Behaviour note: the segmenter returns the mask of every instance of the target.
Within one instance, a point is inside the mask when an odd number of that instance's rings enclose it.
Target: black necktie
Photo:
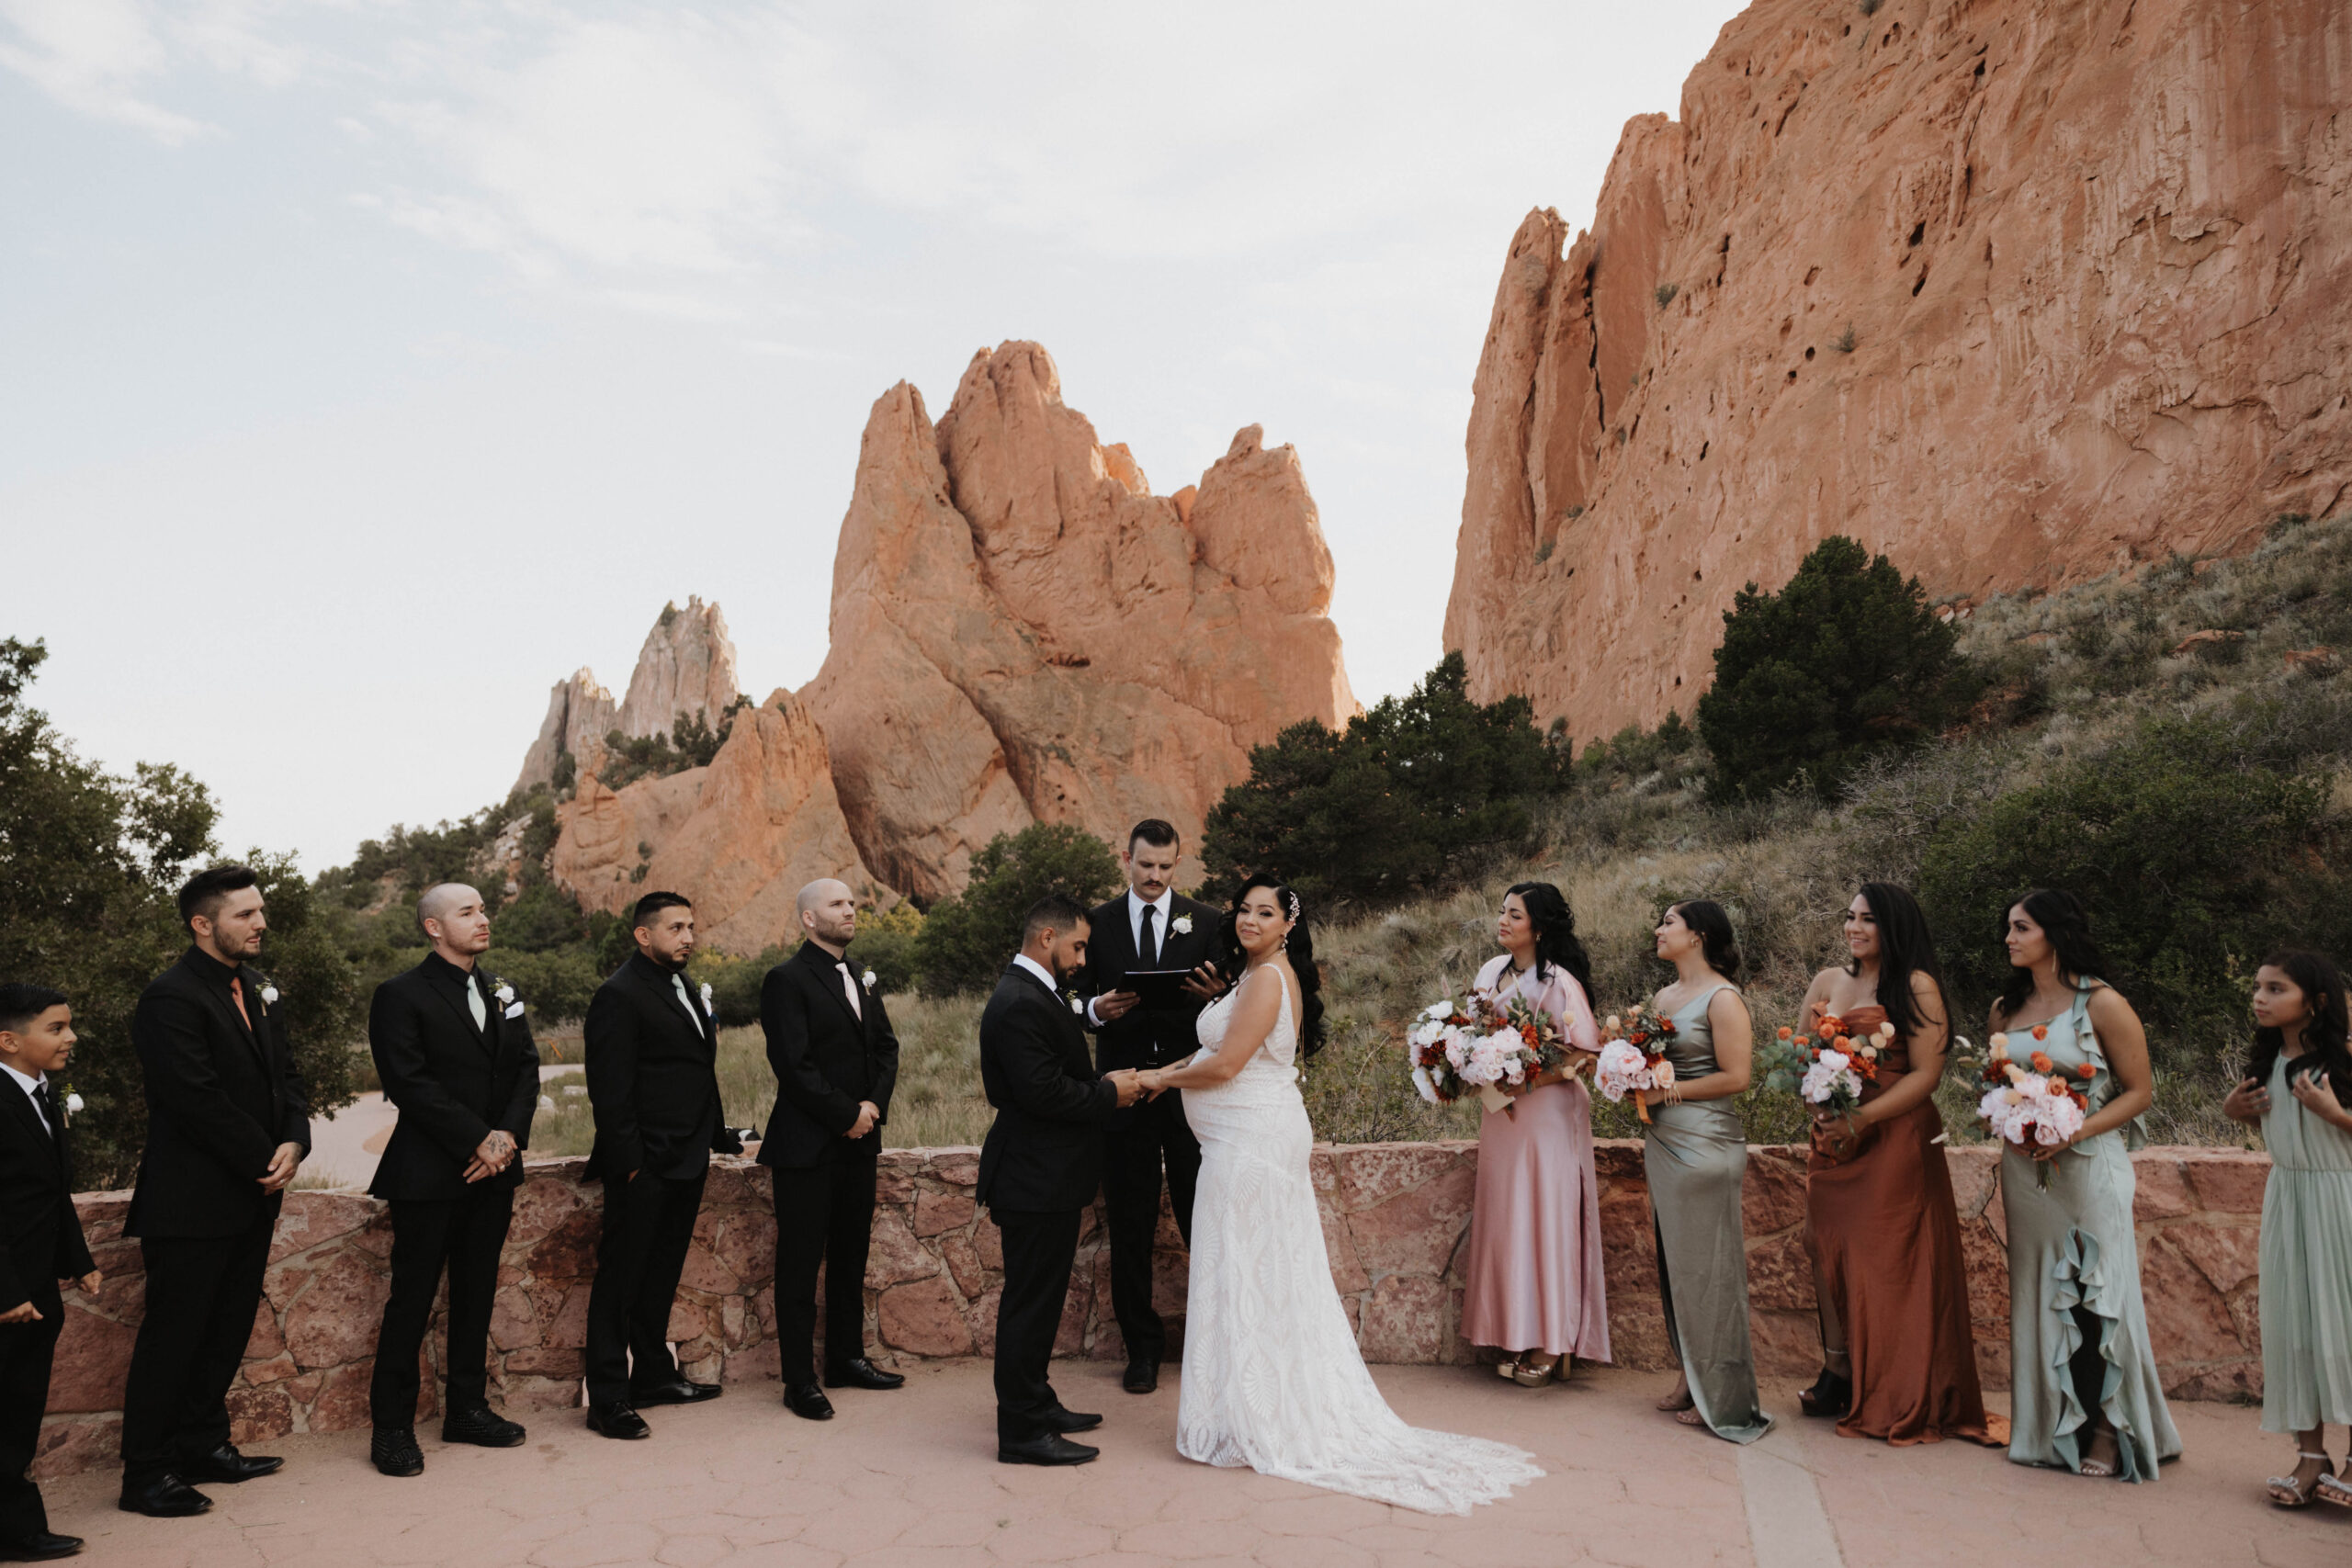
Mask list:
[[[1158,912],[1156,906],[1148,904],[1143,908],[1139,960],[1139,966],[1146,970],[1157,969],[1159,962],[1159,946],[1154,929],[1155,918]]]
[[[33,1088],[32,1098],[42,1118],[46,1133],[54,1142],[56,1122],[56,1111],[51,1100],[48,1085],[45,1079]]]

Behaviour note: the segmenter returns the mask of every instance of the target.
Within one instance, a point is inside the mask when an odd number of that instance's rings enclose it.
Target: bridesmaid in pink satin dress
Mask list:
[[[1483,1114],[1461,1332],[1470,1343],[1503,1348],[1502,1376],[1534,1389],[1566,1372],[1574,1357],[1607,1361],[1610,1351],[1589,1091],[1577,1077],[1547,1071],[1505,1111]],[[1507,1002],[1514,994],[1552,1016],[1573,1050],[1596,1055],[1601,1043],[1588,996],[1590,966],[1564,896],[1550,883],[1523,883],[1510,888],[1498,919],[1498,940],[1506,952],[1481,968],[1476,984]]]

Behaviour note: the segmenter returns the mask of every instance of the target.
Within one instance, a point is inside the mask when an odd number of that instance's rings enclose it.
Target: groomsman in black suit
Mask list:
[[[385,1095],[400,1114],[368,1190],[388,1202],[392,1222],[391,1287],[380,1329],[371,1388],[372,1461],[385,1475],[413,1476],[424,1467],[413,1426],[420,1390],[419,1358],[445,1265],[448,1279],[447,1336],[442,1440],[505,1449],[526,1441],[526,1428],[495,1414],[488,1404],[486,1362],[494,1291],[538,1093],[537,1056],[524,1002],[477,963],[491,942],[491,919],[480,891],[454,882],[428,888],[417,904],[417,922],[433,947],[420,964],[378,987],[370,1007],[369,1043]]]
[[[640,1438],[651,1436],[637,1407],[690,1404],[720,1396],[720,1385],[692,1382],[680,1371],[665,1339],[668,1320],[692,1236],[712,1152],[740,1153],[741,1143],[724,1124],[715,1067],[717,1026],[708,1003],[684,977],[696,941],[692,904],[675,892],[653,892],[638,900],[632,920],[637,953],[605,982],[593,998],[584,1024],[585,1072],[596,1132],[587,1170],[605,1182],[602,1236],[588,1315],[585,1359],[589,1427],[611,1438]]]
[[[149,1128],[124,1234],[140,1237],[145,1271],[145,1303],[124,1391],[122,1508],[155,1517],[200,1514],[211,1504],[190,1482],[237,1483],[277,1472],[282,1459],[242,1454],[232,1443],[225,1397],[253,1328],[281,1200],[309,1150],[309,1106],[282,1026],[275,987],[251,968],[267,930],[263,896],[253,870],[231,864],[198,873],[180,891],[177,908],[194,941],[187,954],[148,986],[134,1012],[130,1035],[143,1070]]]
[[[1041,899],[1026,916],[1021,951],[1005,971],[983,1013],[979,1032],[983,1089],[997,1115],[983,1143],[976,1193],[1002,1234],[1004,1277],[997,1320],[994,1380],[1001,1462],[1048,1465],[1084,1463],[1100,1450],[1069,1440],[1068,1434],[1092,1429],[1102,1417],[1064,1408],[1049,1382],[1050,1360],[1069,1283],[1082,1212],[1098,1191],[1102,1164],[1102,1130],[1114,1111],[1134,1103],[1141,1089],[1134,1070],[1095,1075],[1080,1014],[1060,993],[1085,967],[1090,926],[1080,905],[1065,894]]]
[[[1196,1049],[1195,1022],[1204,1004],[1223,987],[1208,966],[1215,954],[1219,912],[1171,891],[1181,850],[1177,828],[1156,818],[1136,823],[1121,858],[1129,890],[1092,910],[1083,990],[1091,997],[1087,1020],[1098,1032],[1098,1064],[1103,1071],[1170,1066]],[[1107,1124],[1103,1177],[1114,1309],[1129,1358],[1122,1386],[1133,1393],[1155,1391],[1168,1336],[1153,1303],[1153,1257],[1164,1173],[1170,1207],[1188,1247],[1201,1151],[1185,1118],[1180,1091],[1170,1091],[1120,1111]],[[1156,1006],[1143,1002],[1124,977],[1135,970],[1195,972]]]
[[[762,988],[762,1023],[778,1091],[757,1158],[772,1169],[777,1231],[775,1281],[779,1347],[786,1407],[806,1419],[830,1419],[835,1412],[817,1380],[813,1354],[816,1280],[821,1264],[825,1274],[825,1385],[878,1390],[899,1389],[905,1379],[873,1366],[863,1343],[864,1288],[876,1189],[877,1157],[898,1069],[899,1044],[878,990],[846,960],[846,948],[855,935],[856,904],[848,886],[826,878],[805,886],[797,898],[805,942],[792,958],[768,971]]]
[[[100,1282],[73,1203],[65,1100],[51,1081],[67,1065],[76,1042],[66,996],[28,984],[0,984],[0,1069],[8,1080],[0,1086],[0,1561],[43,1561],[73,1555],[84,1542],[50,1530],[40,1491],[25,1472],[35,1455],[62,1315],[61,1284],[95,1293]]]

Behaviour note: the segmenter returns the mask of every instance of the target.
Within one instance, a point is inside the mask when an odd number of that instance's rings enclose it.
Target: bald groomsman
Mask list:
[[[899,1389],[905,1378],[873,1366],[863,1341],[864,1286],[876,1191],[877,1158],[898,1070],[899,1044],[873,975],[850,964],[845,951],[855,936],[856,905],[849,886],[827,878],[803,887],[797,900],[805,943],[792,958],[770,970],[762,987],[762,1022],[778,1091],[757,1159],[771,1168],[777,1235],[775,1276],[777,1328],[786,1406],[805,1419],[830,1419],[835,1413],[816,1376],[813,1345],[816,1281],[821,1264],[825,1277],[825,1385],[877,1390]]]
[[[488,1334],[500,1263],[538,1095],[537,1055],[524,1002],[477,962],[491,943],[491,919],[481,893],[469,886],[451,883],[430,887],[418,901],[417,920],[432,949],[417,966],[379,985],[371,1002],[368,1043],[384,1092],[400,1114],[368,1190],[388,1202],[393,1227],[390,1294],[383,1315],[371,1387],[372,1461],[387,1476],[414,1476],[424,1467],[413,1426],[420,1393],[419,1356],[445,1267],[449,1280],[442,1441],[506,1449],[525,1442],[526,1429],[490,1409],[487,1393]]]

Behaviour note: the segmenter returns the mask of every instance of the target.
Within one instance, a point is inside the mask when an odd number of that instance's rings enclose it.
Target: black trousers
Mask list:
[[[1189,1247],[1193,1207],[1201,1161],[1201,1148],[1184,1118],[1180,1095],[1172,1093],[1134,1107],[1106,1132],[1103,1183],[1110,1256],[1113,1307],[1130,1359],[1164,1359],[1167,1336],[1164,1323],[1153,1305],[1153,1256],[1164,1169],[1167,1190],[1180,1231]]]
[[[863,1139],[842,1141],[843,1147],[814,1167],[797,1169],[772,1168],[774,1203],[777,1228],[775,1276],[777,1329],[782,1379],[788,1387],[814,1382],[815,1291],[820,1263],[825,1276],[824,1334],[827,1365],[836,1367],[867,1354],[864,1339],[864,1288],[876,1191],[879,1138],[870,1134]]]
[[[29,1298],[42,1317],[31,1323],[0,1325],[0,1546],[48,1533],[47,1514],[39,1487],[25,1473],[34,1459],[50,1385],[54,1351],[62,1325],[62,1301],[56,1280],[45,1278],[31,1282]],[[31,1257],[49,1258],[50,1248],[28,1253]]]
[[[276,1204],[241,1233],[220,1237],[144,1237],[141,1242],[145,1269],[145,1306],[125,1387],[121,1449],[126,1485],[145,1483],[184,1461],[209,1454],[230,1440],[231,1421],[224,1401],[253,1329],[277,1216]]]
[[[642,1173],[634,1180],[607,1177],[597,1274],[592,1285],[586,1333],[585,1371],[589,1400],[600,1404],[627,1399],[631,1382],[650,1386],[676,1377],[678,1369],[666,1339],[668,1320],[691,1239],[706,1179],[703,1174],[679,1180]]]
[[[1000,1442],[1017,1442],[1044,1433],[1043,1416],[1061,1407],[1049,1382],[1050,1361],[1069,1289],[1080,1224],[1080,1211],[1030,1213],[990,1209],[991,1217],[1002,1232],[1004,1279],[997,1319],[994,1375]]]
[[[378,1428],[407,1428],[413,1425],[420,1393],[419,1353],[429,1329],[436,1291],[446,1264],[448,1280],[447,1352],[445,1366],[444,1415],[486,1406],[488,1337],[501,1254],[511,1223],[514,1188],[503,1183],[492,1190],[478,1183],[457,1200],[392,1200],[389,1205],[392,1222],[391,1287],[379,1332],[370,1393],[371,1420]]]

